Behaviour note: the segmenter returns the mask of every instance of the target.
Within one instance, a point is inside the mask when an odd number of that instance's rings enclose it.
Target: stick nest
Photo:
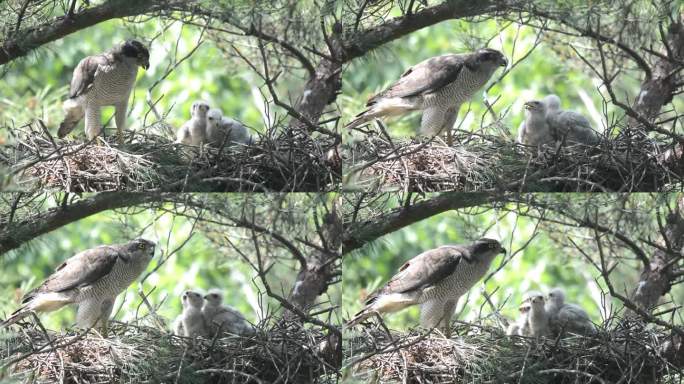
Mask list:
[[[47,334],[37,327],[22,328],[20,334],[6,335],[1,350],[0,382],[4,375],[24,383],[145,383],[272,383],[279,380],[283,383],[317,382],[324,383],[335,382],[336,368],[327,363],[318,348],[319,344],[327,339],[321,332],[296,326],[292,326],[262,331],[251,337],[229,336],[218,339],[191,339],[171,335],[166,331],[153,327],[114,323],[106,340],[94,332],[82,333]]]
[[[35,129],[39,122],[12,130],[13,144],[0,149],[0,168],[7,167],[17,189],[58,189],[73,192],[107,191],[118,190],[137,191],[150,190],[185,191],[322,191],[335,189],[340,182],[341,166],[330,157],[329,150],[333,147],[332,140],[316,139],[305,133],[284,132],[276,137],[261,137],[255,144],[228,146],[222,149],[206,146],[200,148],[176,144],[162,136],[128,132],[123,145],[116,145],[116,137],[107,137],[106,143],[100,145],[56,139],[43,130]]]
[[[676,379],[683,371],[672,364],[667,352],[673,340],[667,333],[635,326],[622,327],[618,330],[602,331],[590,337],[573,335],[560,339],[544,339],[537,341],[532,338],[506,336],[499,328],[461,324],[454,329],[458,336],[447,339],[442,334],[413,331],[405,333],[391,331],[391,339],[385,331],[376,328],[364,327],[362,333],[345,334],[345,366],[350,367],[353,376],[361,381],[419,383],[552,383],[556,384],[623,383],[641,383],[657,377],[665,383]]]
[[[394,189],[424,192],[451,190],[466,192],[512,190],[541,192],[658,191],[674,189],[682,182],[682,155],[645,137],[635,140],[619,139],[603,140],[598,147],[576,146],[546,146],[540,149],[518,144],[503,136],[475,135],[467,133],[455,136],[454,144],[449,146],[439,137],[429,141],[425,139],[387,139],[370,133],[365,139],[346,146],[343,156],[345,164],[350,164],[349,168],[345,168],[347,185],[351,188]]]

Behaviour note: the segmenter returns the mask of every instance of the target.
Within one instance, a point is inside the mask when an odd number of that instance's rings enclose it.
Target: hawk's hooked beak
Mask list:
[[[149,54],[145,54],[144,52],[139,54],[138,54],[137,58],[138,60],[138,64],[144,68],[146,70],[148,69],[150,65],[149,60]]]
[[[502,56],[500,60],[500,61],[499,65],[503,67],[507,67],[508,63],[508,60],[504,57]]]
[[[501,248],[500,254],[501,253],[505,254],[503,255],[507,254],[507,250],[505,248]]]

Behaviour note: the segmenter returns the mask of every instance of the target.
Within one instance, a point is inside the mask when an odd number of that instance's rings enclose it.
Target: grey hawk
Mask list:
[[[149,69],[149,52],[143,44],[136,40],[127,40],[110,51],[102,54],[87,57],[80,61],[74,70],[70,88],[69,98],[64,102],[63,107],[66,115],[58,130],[58,137],[63,138],[71,131],[85,115],[85,130],[87,139],[92,140],[100,134],[102,129],[101,116],[101,106],[115,106],[115,119],[119,143],[123,143],[123,133],[126,123],[126,117],[129,99],[135,82],[139,66]]]
[[[516,141],[521,144],[540,147],[545,144],[553,144],[555,140],[554,135],[547,121],[547,113],[550,109],[545,100],[543,101],[533,100],[525,103],[524,107],[526,111],[524,120],[521,124],[518,131],[518,136]],[[550,105],[552,109],[554,104]]]
[[[179,143],[187,145],[200,146],[207,141],[207,115],[210,108],[209,104],[201,99],[193,103],[191,107],[191,118],[178,129],[176,143]]]
[[[0,327],[8,326],[33,312],[52,312],[70,304],[78,304],[76,320],[80,328],[90,328],[100,323],[105,333],[116,297],[138,278],[147,267],[154,254],[156,244],[144,239],[136,239],[124,244],[101,246],[81,252],[64,261],[41,285],[27,293],[22,302],[22,306],[7,319],[0,323]]]
[[[427,328],[442,327],[448,335],[450,320],[454,313],[458,299],[485,276],[495,256],[506,251],[497,240],[483,238],[467,245],[446,245],[421,253],[405,263],[393,277],[382,287],[371,294],[365,302],[365,307],[346,324],[350,327],[375,314],[396,312],[412,305],[421,305],[421,325]]]
[[[198,292],[191,290],[185,290],[181,296],[181,301],[183,308],[181,315],[175,320],[174,333],[179,336],[194,338],[198,336],[209,336],[209,330],[202,313],[202,309],[204,302],[203,296]]]
[[[558,142],[572,145],[576,144],[595,145],[599,143],[599,137],[585,117],[577,112],[560,110],[560,98],[556,95],[552,94],[545,97],[542,101],[536,100],[529,101],[524,104],[526,111],[526,117],[519,127],[517,142],[525,145],[536,146]]]
[[[531,308],[530,302],[523,302],[519,308],[519,318],[514,322],[510,323],[507,329],[506,334],[510,336],[523,336],[529,334],[529,315]]]
[[[549,95],[545,100],[551,99],[557,101],[557,108],[552,108],[547,111],[546,119],[550,129],[554,134],[555,140],[564,143],[571,145],[577,144],[590,145],[597,145],[600,140],[598,134],[592,127],[588,119],[579,113],[560,109],[560,99],[555,95]]]
[[[425,135],[436,135],[453,127],[461,104],[471,98],[477,90],[484,86],[498,67],[507,65],[507,61],[502,53],[494,49],[484,48],[472,53],[460,54],[449,54],[433,57],[413,66],[404,72],[399,80],[385,90],[370,98],[366,105],[369,108],[357,115],[355,119],[347,124],[347,128],[353,128],[378,117],[404,114],[411,111],[422,110],[421,133]]]
[[[576,333],[583,334],[587,334],[595,332],[596,328],[590,319],[586,311],[578,305],[569,303],[565,303],[565,292],[560,288],[553,288],[548,295],[548,301],[545,307],[546,311],[549,315],[549,319],[552,330],[556,333],[560,333],[566,330]]]
[[[545,309],[545,300],[544,295],[540,292],[534,291],[528,293],[526,301],[530,304],[530,311],[528,317],[528,327],[529,333],[522,335],[538,338],[543,336],[547,336],[551,334],[549,323],[549,317]]]
[[[222,111],[215,108],[210,110],[207,116],[207,142],[215,146],[219,146],[223,144],[229,146],[239,144],[248,145],[252,143],[251,137],[246,127],[239,122],[231,118],[223,116]]]
[[[217,290],[211,290],[204,297],[206,301],[202,309],[202,314],[212,333],[213,334],[229,333],[239,335],[251,335],[255,333],[255,329],[245,318],[242,314],[233,308],[223,304],[223,294]]]

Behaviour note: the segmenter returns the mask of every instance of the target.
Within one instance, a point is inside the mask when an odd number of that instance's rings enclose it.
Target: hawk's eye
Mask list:
[[[138,249],[145,249],[146,247],[147,246],[143,243],[139,243],[138,245]]]

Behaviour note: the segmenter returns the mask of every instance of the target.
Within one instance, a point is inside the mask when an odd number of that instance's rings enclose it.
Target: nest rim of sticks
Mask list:
[[[572,335],[562,338],[535,339],[530,337],[508,336],[499,327],[459,322],[454,328],[459,336],[447,338],[435,331],[411,330],[404,332],[390,330],[391,339],[385,329],[364,325],[363,336],[345,338],[345,359],[343,366],[352,377],[363,380],[373,377],[379,382],[443,383],[468,382],[509,383],[509,382],[574,384],[605,383],[623,382],[619,379],[628,378],[625,382],[637,382],[656,373],[662,377],[684,375],[683,368],[674,366],[663,357],[668,353],[668,340],[673,340],[666,330],[644,327],[634,323],[621,325],[611,329],[601,328],[597,334],[588,336]]]
[[[274,136],[261,136],[253,145],[236,145],[217,148],[206,145],[200,148],[175,143],[164,136],[139,132],[125,132],[124,145],[115,145],[116,137],[109,136],[98,145],[80,140],[58,139],[51,136],[37,121],[12,130],[13,144],[0,148],[0,166],[9,169],[16,189],[57,189],[73,192],[112,191],[116,190],[137,191],[155,190],[170,191],[245,192],[330,190],[339,184],[341,171],[327,159],[325,151],[333,146],[332,141],[322,137],[315,137],[303,132],[282,132]]]
[[[22,324],[19,332],[2,336],[3,346],[0,350],[0,378],[30,379],[39,382],[135,382],[270,383],[279,378],[285,382],[298,382],[307,381],[333,382],[338,369],[328,363],[318,349],[318,344],[327,338],[321,331],[296,324],[271,327],[267,330],[259,330],[255,336],[230,335],[219,338],[202,338],[192,339],[174,335],[157,326],[112,322],[109,337],[105,338],[93,330],[71,330],[52,334],[39,325]]]
[[[365,140],[356,140],[344,146],[343,158],[348,166],[344,172],[345,188],[352,190],[370,187],[374,190],[407,190],[415,192],[428,192],[448,190],[467,192],[526,191],[533,192],[612,192],[661,191],[677,189],[684,179],[682,155],[672,151],[672,145],[641,135],[635,135],[630,139],[624,136],[612,139],[602,138],[598,146],[572,145],[557,145],[538,148],[516,143],[510,135],[493,135],[460,131],[453,136],[455,144],[449,145],[440,137],[428,138],[415,137],[389,138],[372,131],[363,131]]]

